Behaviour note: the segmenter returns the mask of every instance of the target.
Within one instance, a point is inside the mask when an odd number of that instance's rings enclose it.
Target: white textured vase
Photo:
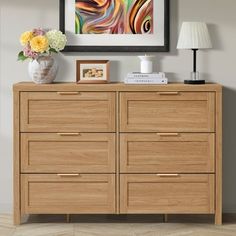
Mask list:
[[[58,65],[55,59],[51,56],[41,56],[36,59],[29,62],[28,69],[29,74],[31,78],[35,83],[40,84],[46,84],[51,83],[55,80],[58,70]]]

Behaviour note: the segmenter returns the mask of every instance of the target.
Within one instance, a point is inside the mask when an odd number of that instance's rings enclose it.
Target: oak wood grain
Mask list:
[[[21,92],[21,131],[24,132],[115,132],[115,93],[111,92],[82,92],[79,94],[73,94],[65,96],[61,95],[56,92]]]
[[[141,91],[139,92],[148,91],[155,91],[159,92],[163,91],[165,92],[194,91],[198,92],[203,91],[207,92],[210,91],[221,91],[222,86],[218,84],[212,83],[208,83],[204,85],[188,85],[181,83],[170,83],[166,85],[129,85],[122,83],[95,84],[79,84],[79,85],[74,82],[59,82],[51,84],[47,84],[40,86],[31,82],[21,82],[14,85],[13,89],[16,91],[59,91],[63,92],[70,91],[74,91],[72,92],[79,91],[117,91],[119,92],[124,91]]]
[[[216,154],[215,159],[216,157],[216,173],[215,178],[216,183],[215,188],[215,196],[216,200],[215,205],[216,210],[215,217],[215,224],[217,225],[221,225],[222,223],[222,91],[216,93],[216,105],[217,103],[216,110]]]
[[[14,224],[20,224],[22,214],[65,214],[96,213],[107,214],[156,213],[165,214],[192,213],[215,214],[215,224],[222,224],[222,86],[218,84],[211,84],[191,86],[178,83],[171,83],[165,86],[161,85],[126,85],[122,83],[96,84],[57,83],[41,86],[31,83],[24,82],[13,85],[14,95]]]
[[[172,175],[163,177],[158,175],[150,174],[121,174],[121,213],[149,213],[172,214],[179,213],[177,214],[186,213],[214,213],[214,174],[183,174],[174,176]]]
[[[215,92],[182,92],[172,95],[160,95],[160,93],[150,92],[122,92],[120,104],[121,104],[121,122],[120,126],[122,132],[215,132]]]
[[[13,128],[14,134],[13,133],[14,140],[13,138],[14,146],[13,154],[14,156],[13,160],[14,174],[13,178],[14,190],[14,224],[18,226],[21,222],[20,197],[21,188],[20,175],[20,135],[19,131],[20,127],[20,97],[19,99],[20,94],[17,90],[16,92],[15,90],[13,99],[14,113],[14,121],[13,125],[14,129]]]
[[[54,174],[21,174],[22,187],[21,200],[22,207],[22,212],[26,214],[38,214],[42,213],[55,214],[61,214],[65,213],[69,214],[76,213],[115,213],[115,175],[111,174],[81,174],[77,176],[67,176],[65,177]]]
[[[174,136],[166,134],[163,137],[162,133],[131,133],[129,134],[121,134],[120,139],[120,157],[121,173],[154,173],[159,172],[176,173],[214,173],[215,169],[215,135],[212,133],[180,133]]]
[[[67,134],[64,136],[63,134],[47,133],[21,133],[21,169],[22,173],[49,173],[68,172],[91,173],[115,173],[115,149],[116,141],[115,134],[111,133],[83,133],[75,135],[71,134]]]

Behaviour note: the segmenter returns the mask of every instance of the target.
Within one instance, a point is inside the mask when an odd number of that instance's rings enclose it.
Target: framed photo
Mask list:
[[[76,67],[77,73],[77,83],[105,83],[109,82],[109,64],[110,64],[108,60],[77,60],[76,63],[77,63]]]
[[[81,0],[60,0],[60,30],[66,34],[68,41],[64,51],[69,52],[153,52],[164,52],[169,51],[169,0],[91,0],[87,1]]]

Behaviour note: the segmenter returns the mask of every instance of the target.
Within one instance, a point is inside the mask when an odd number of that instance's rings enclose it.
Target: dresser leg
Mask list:
[[[168,222],[168,214],[164,214],[163,217],[163,222],[166,223]]]
[[[69,223],[70,223],[70,214],[66,214],[66,222]]]
[[[215,225],[222,225],[222,216],[221,212],[219,213],[216,212],[215,215]]]
[[[15,212],[14,215],[14,225],[20,225],[21,223],[21,216],[20,212]]]

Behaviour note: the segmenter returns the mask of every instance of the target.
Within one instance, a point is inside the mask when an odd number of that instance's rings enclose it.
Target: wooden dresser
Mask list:
[[[171,84],[165,85],[126,85],[119,83],[103,84],[90,84],[60,83],[45,85],[38,85],[31,83],[19,83],[14,85],[14,223],[19,225],[24,214],[160,214],[215,214],[215,224],[222,224],[222,87],[216,84],[196,85]]]

